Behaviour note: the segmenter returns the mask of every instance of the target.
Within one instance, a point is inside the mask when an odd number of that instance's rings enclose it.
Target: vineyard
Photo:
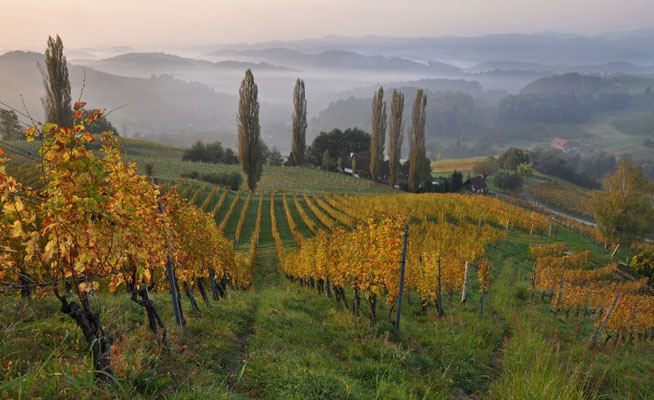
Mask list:
[[[527,190],[529,194],[536,200],[551,207],[588,218],[592,216],[592,208],[590,204],[591,195],[590,191],[571,184],[560,182],[540,182],[528,186]]]
[[[433,173],[450,173],[454,171],[472,171],[474,164],[480,161],[487,159],[489,157],[470,157],[472,158],[458,159],[444,159],[431,162],[431,168]]]
[[[593,337],[591,345],[595,346],[601,340],[607,342],[612,339],[615,343],[647,338],[653,334],[649,331],[654,327],[654,297],[644,293],[647,283],[647,278],[624,282],[614,280],[618,265],[614,263],[599,267],[590,268],[590,251],[573,253],[564,255],[565,243],[557,243],[553,245],[537,246],[529,249],[530,256],[535,259],[532,277],[532,300],[535,292],[541,292],[541,300],[548,294],[551,301],[552,312],[556,315],[560,312],[593,317],[597,331]]]
[[[331,173],[283,167],[265,169],[259,192],[233,191],[199,181],[177,178],[186,164],[176,159],[176,149],[161,147],[162,158],[154,167],[159,184],[138,173],[148,157],[145,143],[128,143],[126,160],[138,160],[138,167],[123,160],[118,143],[110,134],[102,139],[104,158],[87,149],[91,136],[48,126],[45,140],[26,143],[23,149],[43,155],[44,168],[10,155],[1,172],[3,257],[0,272],[0,395],[9,398],[303,398],[409,399],[476,398],[648,398],[654,390],[651,374],[653,311],[651,293],[644,280],[623,278],[606,242],[593,228],[560,218],[556,219],[492,197],[453,194],[437,195],[388,194],[380,186]],[[219,166],[192,163],[192,168],[224,168]]]

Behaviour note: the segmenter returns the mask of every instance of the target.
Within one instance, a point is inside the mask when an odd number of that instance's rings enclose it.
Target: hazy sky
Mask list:
[[[555,31],[569,33],[592,34],[614,30],[627,30],[654,27],[654,0],[212,0],[0,0],[0,45],[5,47],[40,46],[45,43],[48,34],[59,33],[68,47],[122,44],[139,46],[195,42],[205,43],[254,42],[276,39],[292,39],[323,36],[329,34],[361,36],[366,34],[406,36],[473,35],[489,33]]]

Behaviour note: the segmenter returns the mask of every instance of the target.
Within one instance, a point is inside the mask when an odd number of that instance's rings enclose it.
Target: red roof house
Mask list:
[[[572,147],[567,139],[556,137],[551,141],[550,146],[553,148],[560,150],[564,152],[572,151]]]

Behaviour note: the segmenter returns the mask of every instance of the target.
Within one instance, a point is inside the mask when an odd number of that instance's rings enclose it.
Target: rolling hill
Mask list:
[[[76,63],[89,66],[102,71],[123,75],[138,72],[142,74],[172,74],[176,72],[204,72],[211,71],[216,72],[236,70],[240,74],[247,69],[252,69],[256,71],[292,71],[292,69],[273,65],[262,62],[258,63],[241,62],[232,60],[215,62],[182,57],[176,55],[159,52],[152,53],[127,53],[108,58],[95,61],[80,61]]]
[[[313,54],[282,48],[269,48],[271,49],[229,50],[221,50],[207,54],[206,57],[221,59],[225,58],[264,61],[297,68],[327,69],[336,71],[345,70],[392,71],[405,73],[454,74],[461,72],[459,68],[443,63],[430,61],[425,63],[421,63],[398,57],[386,57],[378,55],[371,56],[359,54],[351,51],[337,50],[331,50]]]
[[[476,63],[493,60],[518,60],[524,62],[555,64],[601,64],[618,60],[643,65],[654,65],[654,30],[635,31],[589,36],[543,32],[530,34],[507,33],[465,37],[459,36],[421,37],[394,37],[370,35],[358,37],[330,35],[318,38],[283,41],[278,40],[253,44],[233,44],[212,46],[214,50],[236,49],[241,50],[257,50],[275,48],[285,48],[308,53],[316,53],[334,50],[345,50],[367,55],[383,55],[389,57],[402,57],[411,59],[448,61],[455,60]]]
[[[105,108],[109,110],[120,107],[108,117],[118,129],[130,133],[138,132],[145,134],[180,133],[194,130],[229,129],[235,125],[233,110],[236,106],[236,96],[219,93],[202,84],[182,81],[171,76],[153,76],[149,78],[136,78],[120,76],[99,71],[92,68],[69,65],[69,71],[73,97],[77,98],[83,85],[83,97],[90,107]],[[43,118],[40,101],[43,91],[42,77],[37,64],[43,62],[43,54],[28,52],[11,52],[0,56],[0,90],[2,101],[18,109],[23,109],[21,97],[30,113],[37,119]]]

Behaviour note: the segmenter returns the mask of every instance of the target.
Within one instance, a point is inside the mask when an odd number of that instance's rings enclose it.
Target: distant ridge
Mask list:
[[[219,58],[235,58],[252,61],[253,60],[262,61],[299,68],[354,70],[389,71],[415,72],[439,74],[454,74],[462,72],[458,67],[439,62],[429,61],[422,63],[399,57],[386,57],[379,55],[364,55],[351,51],[334,49],[317,53],[308,53],[286,48],[270,48],[266,49],[230,49],[220,50],[207,54],[206,57]]]
[[[329,35],[325,37],[284,41],[277,40],[252,44],[230,44],[213,46],[214,50],[259,50],[277,48],[284,48],[302,52],[315,53],[336,50],[351,51],[366,55],[383,55],[389,57],[401,57],[409,59],[429,59],[442,61],[451,60],[478,62],[489,60],[519,60],[523,62],[553,64],[601,64],[616,61],[623,61],[643,65],[654,65],[654,28],[636,31],[611,33],[594,36],[547,32],[530,34],[512,33],[464,37],[460,36],[422,37],[388,37],[371,35],[356,37]]]
[[[264,62],[254,63],[227,60],[227,61],[213,62],[183,57],[162,52],[145,52],[137,53],[133,52],[118,55],[112,57],[90,62],[89,65],[99,67],[110,64],[121,64],[125,66],[160,68],[170,67],[187,68],[227,69],[237,69],[244,70],[248,68],[254,68],[260,70],[293,71],[289,68],[273,65]]]

